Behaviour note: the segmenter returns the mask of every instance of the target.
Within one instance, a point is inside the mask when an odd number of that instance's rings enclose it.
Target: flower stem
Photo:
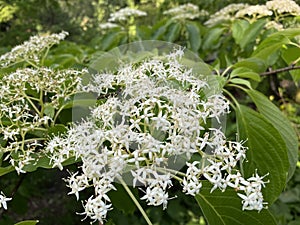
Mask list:
[[[146,221],[148,225],[153,225],[146,213],[133,194],[127,185],[122,178],[118,178],[120,182],[128,194],[139,210],[143,216]]]

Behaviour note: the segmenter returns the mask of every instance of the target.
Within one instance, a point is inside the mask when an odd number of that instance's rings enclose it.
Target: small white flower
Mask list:
[[[7,201],[13,200],[11,199],[13,198],[8,198],[3,194],[5,193],[1,192],[0,197],[0,208],[3,207],[6,211],[7,209]]]

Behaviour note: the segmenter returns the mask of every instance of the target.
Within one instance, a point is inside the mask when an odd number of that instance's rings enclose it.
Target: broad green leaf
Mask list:
[[[283,31],[279,31],[273,34],[272,34],[265,39],[258,45],[256,50],[253,52],[252,57],[254,57],[262,59],[266,62],[267,65],[273,65],[276,61],[278,58],[279,49],[281,49],[283,45],[291,43],[290,39],[300,35],[300,28],[290,28],[292,29],[287,29]]]
[[[197,52],[199,49],[201,45],[201,39],[200,30],[197,25],[196,23],[192,22],[187,22],[186,24],[186,28],[188,35],[189,44],[191,49],[195,52]]]
[[[265,21],[263,20],[259,20],[251,24],[247,21],[245,20],[236,20],[233,22],[232,29],[232,34],[234,38],[236,43],[243,49],[249,44],[252,42],[254,42],[256,38],[264,26],[265,25]]]
[[[13,225],[35,225],[40,222],[37,220],[28,220],[26,221],[22,221],[15,224]]]
[[[120,38],[120,37],[122,33],[120,32],[111,32],[105,35],[104,36],[101,42],[101,49],[105,51],[110,49],[118,45]]]
[[[272,35],[268,37],[258,45],[257,49],[253,52],[252,57],[258,58],[264,60],[265,64],[269,66],[274,64],[277,60],[279,56],[279,51],[285,43],[286,44],[290,42],[290,41],[286,36],[282,35],[276,35],[274,36]]]
[[[275,225],[277,224],[273,216],[268,210],[264,209],[260,212],[254,211],[243,211],[242,206],[241,199],[237,195],[234,189],[229,188],[224,192],[219,191],[221,190],[216,190],[210,193],[211,188],[211,184],[205,181],[199,194],[195,197],[209,225],[266,225]]]
[[[287,150],[285,143],[281,135],[277,129],[262,115],[250,108],[242,105],[239,105],[237,109],[237,121],[239,138],[246,141],[245,145],[249,148],[247,152],[247,162],[243,163],[245,176],[250,178],[257,168],[260,176],[270,173],[269,174],[266,179],[270,181],[263,190],[263,193],[266,201],[271,204],[276,200],[286,185],[287,174],[289,169],[289,164]]]
[[[45,115],[51,118],[54,118],[55,113],[55,109],[53,105],[49,103],[46,103],[44,107],[44,115]]]
[[[155,31],[155,32],[152,38],[154,40],[158,40],[162,39],[168,28],[172,22],[173,21],[169,20],[167,22],[163,20],[163,21],[160,22],[154,25],[153,28]]]
[[[230,82],[234,84],[243,85],[249,88],[250,89],[252,89],[251,84],[248,80],[243,79],[239,78],[232,78],[234,79],[230,79]]]
[[[250,24],[248,21],[244,20],[234,20],[233,24],[232,25],[232,35],[236,43],[240,45],[242,40],[245,38],[245,31],[249,28]]]
[[[247,90],[247,93],[251,98],[255,104],[259,112],[274,126],[281,135],[286,145],[289,162],[288,180],[291,178],[295,170],[298,158],[298,140],[295,131],[290,122],[274,104],[270,102],[268,98],[261,93],[255,90]]]
[[[233,70],[230,75],[230,78],[238,77],[241,78],[248,78],[258,82],[261,81],[261,78],[259,74],[250,70],[250,69],[242,67],[238,67],[238,68]]]
[[[203,41],[203,45],[202,46],[203,50],[211,49],[215,49],[218,46],[217,43],[220,38],[221,35],[223,34],[224,28],[214,28],[210,30],[205,34]]]
[[[12,166],[9,166],[5,167],[0,167],[0,176],[2,176],[11,172],[14,171],[14,167]]]
[[[179,35],[180,35],[181,25],[180,23],[175,23],[171,24],[168,28],[168,32],[166,34],[166,40],[169,42],[173,42],[178,39]]]
[[[265,21],[263,20],[259,20],[251,24],[250,25],[246,30],[244,35],[242,39],[239,44],[241,47],[243,49],[252,42],[253,44],[255,41],[257,36],[258,36],[265,25]]]
[[[293,48],[282,49],[282,57],[287,64],[290,65],[296,60],[300,57],[300,48],[295,47],[291,47]],[[289,71],[289,72],[293,78],[294,81],[296,82],[300,81],[300,71],[299,69],[297,70],[293,70]],[[299,62],[295,65],[299,66],[300,64],[300,62]]]
[[[291,28],[287,29],[284,30],[280,31],[279,31],[269,36],[274,36],[283,35],[289,38],[293,38],[300,35],[300,28]]]
[[[233,65],[234,70],[236,68],[242,67],[247,68],[253,71],[254,72],[259,73],[264,72],[267,68],[266,64],[265,63],[262,59],[256,58],[248,58],[241,61],[240,61]]]

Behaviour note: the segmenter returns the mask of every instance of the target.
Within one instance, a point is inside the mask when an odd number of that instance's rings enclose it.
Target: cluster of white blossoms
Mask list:
[[[265,26],[265,27],[267,30],[272,28],[277,30],[280,31],[284,29],[284,26],[281,24],[277,22],[273,21],[268,21]]]
[[[230,4],[227,6],[218,11],[209,17],[211,18],[205,22],[205,25],[211,26],[219,23],[223,21],[232,20],[236,19],[235,18],[235,14],[239,11],[244,9],[250,5],[242,3],[238,3],[236,4]]]
[[[295,1],[291,0],[274,0],[270,1],[267,1],[266,4],[267,8],[271,10],[272,10],[278,14],[288,14],[296,16],[299,16],[300,14],[300,7]]]
[[[273,1],[268,1],[263,5],[250,5],[241,3],[239,4],[231,4],[220,10],[211,16],[209,20],[205,22],[205,24],[211,26],[219,23],[223,21],[228,21],[233,20],[236,18],[245,18],[249,17],[258,19],[263,17],[278,16],[288,16],[286,15],[299,16],[300,14],[300,7],[295,1],[291,0],[271,0]],[[280,30],[281,24],[277,23],[278,25],[271,23],[270,26],[273,24],[275,29]],[[268,26],[265,27],[268,28]]]
[[[207,11],[203,10],[200,11],[198,6],[191,3],[187,3],[174,8],[168,10],[163,13],[165,15],[171,15],[173,19],[190,19],[192,20],[197,18],[201,16],[208,16],[209,14]]]
[[[229,105],[225,98],[220,94],[205,95],[206,88],[210,88],[204,76],[194,73],[193,69],[180,64],[184,53],[183,49],[178,49],[163,57],[153,57],[138,63],[122,65],[118,71],[114,73],[110,72],[95,74],[89,84],[80,87],[80,91],[97,93],[100,103],[92,108],[90,116],[75,124],[63,135],[56,136],[48,142],[46,150],[51,157],[52,165],[63,169],[63,162],[72,156],[82,160],[81,169],[67,179],[68,186],[71,190],[69,194],[74,194],[79,200],[79,192],[89,187],[93,187],[95,194],[84,202],[85,215],[102,223],[105,219],[108,211],[112,209],[112,202],[106,193],[116,189],[113,182],[125,182],[133,186],[145,186],[144,195],[140,198],[150,205],[167,207],[168,200],[175,196],[168,196],[168,189],[172,187],[174,177],[182,183],[183,191],[191,195],[196,195],[201,189],[203,179],[207,179],[213,186],[211,192],[217,188],[224,191],[227,186],[235,188],[242,199],[243,209],[249,209],[262,210],[264,203],[261,190],[265,183],[262,177],[256,175],[247,179],[243,178],[237,167],[237,163],[244,160],[246,149],[241,142],[227,141],[220,128],[211,128],[207,127],[211,119],[221,120],[222,116],[229,113]],[[198,154],[202,157],[201,161],[190,161],[193,154]],[[185,173],[179,171],[186,163],[187,169]]]
[[[238,11],[235,15],[237,18],[247,16],[255,18],[259,18],[267,16],[269,16],[273,15],[273,12],[271,10],[270,11],[266,5],[252,5]]]
[[[36,153],[36,149],[39,149],[44,145],[40,142],[47,138],[43,135],[38,138],[28,138],[38,132],[43,133],[47,131],[46,129],[56,118],[65,103],[69,100],[70,96],[76,93],[76,86],[81,80],[80,76],[86,71],[80,71],[68,69],[68,70],[55,71],[49,68],[42,68],[36,69],[24,68],[16,71],[3,77],[0,83],[1,87],[0,98],[0,116],[2,119],[0,122],[0,130],[3,135],[3,139],[7,141],[6,147],[0,147],[1,151],[8,154],[6,158],[15,168],[18,173],[25,173],[22,167],[34,162],[35,158],[30,156]]]
[[[119,27],[119,25],[115,23],[107,22],[105,23],[101,23],[99,26],[102,30],[111,29],[118,27]]]
[[[107,20],[110,22],[115,22],[126,21],[132,17],[138,17],[147,16],[147,13],[143,11],[126,7],[127,8],[123,8],[116,12],[110,14],[110,18]]]
[[[59,114],[71,96],[77,92],[77,86],[81,81],[81,77],[85,70],[80,71],[71,69],[61,70],[54,70],[50,68],[41,67],[39,68],[23,68],[4,75],[0,81],[0,130],[1,136],[6,142],[5,146],[0,146],[0,152],[4,154],[4,160],[9,161],[18,173],[26,173],[25,167],[36,162],[39,153],[42,148],[47,135],[47,129],[54,124]],[[63,32],[60,34],[54,34],[43,37],[34,37],[22,45],[17,52],[15,49],[1,57],[2,59],[10,56],[10,63],[14,63],[20,60],[26,60],[27,54],[34,59],[38,59],[40,51],[44,48],[49,47],[54,44],[66,34]],[[36,52],[30,48],[41,43]]]
[[[22,44],[15,47],[9,52],[5,54],[0,56],[0,65],[6,67],[16,63],[25,61],[30,62],[37,64],[39,64],[41,59],[41,53],[50,48],[54,45],[59,43],[62,40],[68,35],[68,32],[62,31],[61,33],[42,36],[38,36],[40,35],[30,37],[30,40],[26,41]]]
[[[6,211],[7,207],[7,202],[11,200],[13,198],[8,198],[3,194],[5,193],[1,192],[0,197],[0,208],[3,207]]]

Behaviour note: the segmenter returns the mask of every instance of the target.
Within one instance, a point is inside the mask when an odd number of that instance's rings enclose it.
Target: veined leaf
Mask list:
[[[259,82],[261,79],[260,75],[258,73],[254,72],[247,68],[241,67],[236,68],[238,69],[234,69],[230,75],[231,78],[237,77],[242,78],[248,78],[252,80],[257,81]]]
[[[171,24],[166,35],[166,40],[169,42],[173,42],[179,37],[181,28],[181,24],[177,23],[173,23],[175,24]]]
[[[210,49],[214,49],[216,48],[216,44],[219,40],[221,35],[222,35],[224,30],[223,28],[218,28],[218,27],[210,30],[205,34],[202,47],[204,51],[205,50]]]
[[[230,82],[234,84],[244,85],[245,86],[249,88],[250,89],[252,89],[251,84],[248,80],[243,79],[239,78],[234,78],[229,80],[231,81]]]
[[[0,176],[2,176],[13,171],[14,171],[14,167],[12,166],[9,166],[5,167],[0,167]]]
[[[40,222],[37,220],[28,220],[26,221],[22,221],[15,224],[16,225],[35,225]]]
[[[272,215],[268,210],[264,209],[260,212],[254,211],[243,211],[242,206],[241,199],[237,195],[234,189],[229,188],[224,192],[219,191],[221,190],[216,190],[211,193],[210,194],[211,186],[209,182],[205,181],[200,192],[196,197],[196,199],[209,225],[266,225],[275,225],[277,224]]]
[[[187,23],[186,24],[186,29],[188,34],[189,44],[191,49],[195,52],[197,52],[199,49],[201,45],[201,39],[200,30],[197,25],[197,24],[193,22],[189,22]]]
[[[291,64],[300,57],[300,49],[297,47],[291,47],[293,48],[283,49],[282,50],[282,57],[287,64],[289,65]],[[293,71],[289,71],[289,72],[293,78],[294,81],[296,82],[300,81],[300,70],[291,70]],[[297,66],[299,66],[300,65],[299,61],[296,65]]]
[[[256,169],[257,169],[260,176],[270,173],[267,178],[270,181],[263,190],[264,198],[270,205],[276,200],[286,185],[287,174],[289,169],[289,164],[286,145],[279,131],[262,115],[246,106],[240,105],[238,108],[237,113],[238,133],[241,140],[247,140],[245,145],[249,147],[247,154],[247,162],[243,164],[246,177],[250,177]]]
[[[251,98],[255,104],[259,112],[274,126],[281,135],[286,145],[289,162],[288,179],[291,178],[295,170],[298,159],[298,143],[297,136],[290,122],[274,104],[268,100],[268,98],[261,93],[255,90],[247,90],[247,93]]]
[[[265,39],[258,45],[257,49],[253,52],[252,57],[260,58],[261,59],[265,61],[267,65],[271,65],[275,63],[279,55],[278,56],[279,51],[282,47],[285,44],[289,44],[290,42],[290,38],[300,35],[300,28],[290,28],[292,29],[287,29],[283,31],[275,32],[277,33],[272,34]]]
[[[232,34],[237,44],[243,49],[250,43],[255,41],[256,36],[258,35],[264,26],[265,25],[265,21],[263,20],[259,20],[251,24],[245,20],[235,20],[233,24],[232,30]]]
[[[233,65],[233,68],[239,68],[239,67],[251,69],[249,70],[259,73],[264,72],[267,68],[266,64],[265,64],[264,60],[257,58],[248,58],[241,61],[240,61]]]

